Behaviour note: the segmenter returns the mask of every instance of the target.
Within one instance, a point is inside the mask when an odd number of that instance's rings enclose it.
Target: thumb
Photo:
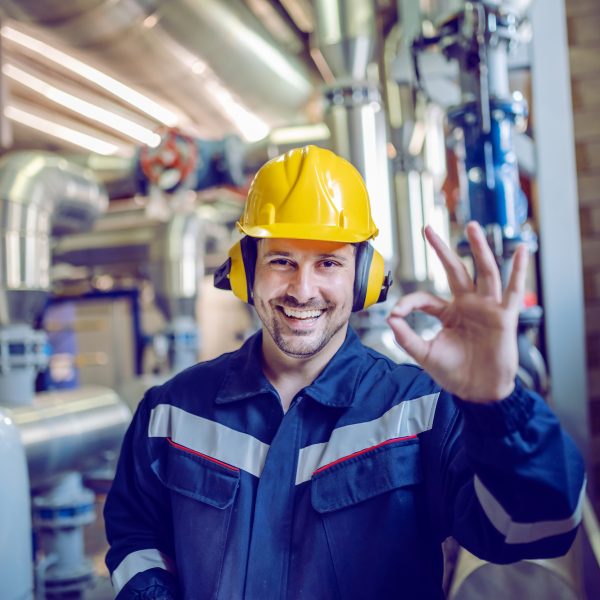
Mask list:
[[[418,363],[423,366],[429,352],[430,342],[423,339],[411,328],[404,318],[392,314],[386,319],[395,336],[397,343]]]

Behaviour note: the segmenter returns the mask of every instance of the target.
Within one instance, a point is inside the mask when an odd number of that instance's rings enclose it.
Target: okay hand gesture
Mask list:
[[[425,236],[444,265],[453,297],[450,301],[426,292],[418,292],[404,296],[391,311],[388,320],[398,342],[433,378],[440,386],[462,399],[477,402],[488,402],[503,399],[512,392],[518,365],[517,332],[518,315],[523,301],[528,250],[523,244],[516,249],[508,286],[503,294],[498,267],[480,226],[472,221],[467,226],[466,231],[476,267],[477,279],[475,283],[457,254],[448,248],[438,235],[429,227],[425,227]],[[432,340],[426,341],[413,331],[404,319],[412,310],[420,310],[437,317],[444,327]]]

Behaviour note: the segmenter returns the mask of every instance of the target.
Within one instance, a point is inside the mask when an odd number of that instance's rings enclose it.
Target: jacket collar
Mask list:
[[[366,352],[356,333],[349,327],[343,344],[314,382],[303,390],[303,394],[326,406],[346,408],[352,405],[354,398],[354,391],[364,368]],[[218,404],[228,403],[266,394],[277,394],[264,374],[262,367],[262,331],[259,331],[247,340],[239,350],[232,354],[223,382],[215,399]]]

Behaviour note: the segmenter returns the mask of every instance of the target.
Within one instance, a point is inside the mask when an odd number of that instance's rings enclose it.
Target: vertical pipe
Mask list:
[[[396,248],[397,240],[395,205],[391,196],[392,192],[387,147],[387,125],[381,97],[379,82],[370,77],[368,67],[373,61],[373,53],[377,43],[375,16],[375,3],[371,0],[315,0],[315,37],[313,41],[314,48],[321,53],[336,81],[325,94],[326,100],[325,120],[331,132],[332,148],[355,165],[363,176],[371,199],[373,217],[380,232],[373,244],[383,256],[389,268],[394,268],[397,254]]]
[[[0,584],[3,599],[10,600],[30,600],[33,592],[31,526],[31,512],[29,490],[29,481],[25,453],[18,430],[9,417],[0,410],[0,472],[2,476],[2,491],[0,498]]]

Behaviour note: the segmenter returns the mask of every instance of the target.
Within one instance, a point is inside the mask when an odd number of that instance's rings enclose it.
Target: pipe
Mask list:
[[[179,316],[195,316],[195,306],[198,294],[198,283],[204,274],[204,241],[200,219],[195,212],[174,214],[170,221],[159,227],[158,234],[151,245],[149,271],[155,290],[157,303],[169,321]]]
[[[32,487],[43,485],[62,472],[73,470],[85,472],[106,462],[108,453],[117,451],[131,418],[131,411],[115,392],[108,388],[97,386],[89,386],[80,389],[36,394],[33,405],[17,407],[13,409],[3,408],[2,412],[18,429],[27,459],[30,480]]]
[[[198,282],[204,274],[204,236],[200,216],[195,212],[175,213],[167,223],[147,218],[145,208],[131,211],[111,212],[98,221],[96,229],[88,233],[66,236],[57,241],[53,254],[54,260],[81,266],[91,266],[109,269],[118,268],[119,272],[128,271],[139,277],[141,270],[149,275],[154,286],[158,304],[167,319],[171,320],[178,316],[194,316],[196,300],[198,295]]]
[[[89,172],[55,155],[38,152],[19,152],[9,154],[0,159],[0,231],[2,247],[0,253],[0,326],[21,322],[32,323],[42,310],[50,287],[50,235],[90,229],[96,217],[108,207],[108,196]]]
[[[2,542],[0,544],[0,579],[2,587],[2,597],[8,600],[30,600],[33,593],[31,523],[31,511],[26,456],[17,428],[7,411],[3,409],[0,412],[0,470],[3,482],[0,498],[0,529]]]
[[[376,43],[375,4],[369,0],[316,0],[315,5],[315,26],[314,51],[319,51],[335,78],[335,82],[325,93],[326,104],[325,121],[331,133],[331,148],[355,165],[364,178],[371,200],[371,206],[374,220],[379,228],[379,235],[372,243],[383,256],[388,267],[395,271],[397,251],[396,210],[393,202],[387,148],[386,120],[378,82],[373,82],[368,72]]]
[[[81,0],[66,3],[61,0],[38,2],[34,0],[7,0],[2,3],[2,11],[8,17],[43,28],[57,40],[81,51],[97,65],[104,65],[124,81],[134,80],[140,89],[159,90],[161,95],[191,118],[191,122],[202,123],[202,136],[215,137],[233,128],[249,139],[258,139],[267,133],[270,127],[292,121],[308,102],[313,89],[314,72],[294,54],[282,48],[242,0],[201,0],[123,0],[115,1]],[[241,118],[247,111],[254,113],[263,123]]]

